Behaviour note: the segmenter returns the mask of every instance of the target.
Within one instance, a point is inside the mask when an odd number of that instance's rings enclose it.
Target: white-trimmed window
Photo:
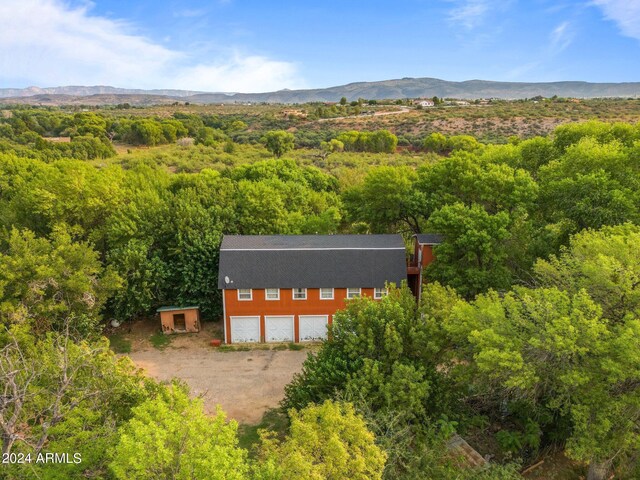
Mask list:
[[[347,288],[347,298],[349,299],[356,298],[361,296],[361,288]]]
[[[265,299],[268,300],[279,300],[280,294],[279,296],[280,290],[277,288],[268,288],[266,289],[265,290]]]
[[[334,298],[334,289],[332,288],[320,288],[320,299],[323,300],[333,300]]]
[[[292,296],[293,300],[306,300],[307,298],[307,289],[305,288],[296,288],[292,289]]]
[[[374,298],[376,299],[380,299],[388,295],[388,289],[386,288],[375,288],[374,293]]]
[[[241,301],[248,301],[252,300],[252,289],[239,289],[237,290],[238,300]]]

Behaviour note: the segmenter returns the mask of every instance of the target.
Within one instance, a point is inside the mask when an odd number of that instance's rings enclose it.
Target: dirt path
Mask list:
[[[206,413],[214,413],[216,404],[220,404],[229,417],[236,419],[239,423],[258,424],[266,410],[278,406],[284,395],[284,386],[290,382],[294,374],[300,371],[302,363],[307,355],[308,350],[292,351],[259,350],[222,352],[202,347],[176,348],[170,346],[163,350],[152,348],[130,353],[130,358],[151,377],[163,381],[168,381],[175,377],[184,380],[190,387],[193,395],[203,395]]]
[[[336,117],[328,118],[324,118],[316,120],[316,122],[326,122],[338,120],[366,118],[382,116],[403,114],[411,111],[412,110],[403,106],[400,110],[385,111],[375,112],[372,114],[364,114],[348,116]]]

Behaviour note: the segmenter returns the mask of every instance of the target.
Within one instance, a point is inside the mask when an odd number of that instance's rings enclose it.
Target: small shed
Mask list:
[[[164,334],[179,333],[198,332],[200,329],[200,321],[199,306],[187,306],[183,307],[175,306],[167,306],[156,309],[160,316],[162,326],[162,330]]]

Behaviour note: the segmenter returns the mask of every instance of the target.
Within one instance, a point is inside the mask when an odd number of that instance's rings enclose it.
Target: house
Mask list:
[[[433,107],[435,106],[435,102],[432,100],[423,100],[421,99],[414,102],[414,104],[424,108]]]
[[[226,343],[265,342],[301,342],[325,339],[328,327],[336,311],[344,308],[346,300],[364,295],[377,300],[386,295],[386,284],[400,285],[405,280],[418,299],[425,279],[423,271],[434,259],[434,247],[442,242],[442,236],[435,234],[418,234],[413,236],[413,251],[407,260],[406,248],[401,235],[287,235],[255,236],[225,235],[220,250],[218,288],[222,290],[223,299],[224,337]]]
[[[225,343],[256,342],[304,342],[326,338],[328,325],[332,322],[334,313],[345,307],[345,300],[365,295],[378,300],[385,295],[387,282],[398,285],[407,278],[406,248],[401,235],[298,235],[248,236],[224,235],[220,250],[218,287],[223,295]]]

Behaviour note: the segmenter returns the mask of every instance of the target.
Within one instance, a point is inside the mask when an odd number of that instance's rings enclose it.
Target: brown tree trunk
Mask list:
[[[587,476],[587,480],[606,480],[611,467],[611,461],[599,462],[591,461],[589,467]]]
[[[4,455],[10,453],[14,442],[14,438],[13,436],[9,434],[3,433],[4,434],[0,435],[0,439],[2,442],[2,455]]]

